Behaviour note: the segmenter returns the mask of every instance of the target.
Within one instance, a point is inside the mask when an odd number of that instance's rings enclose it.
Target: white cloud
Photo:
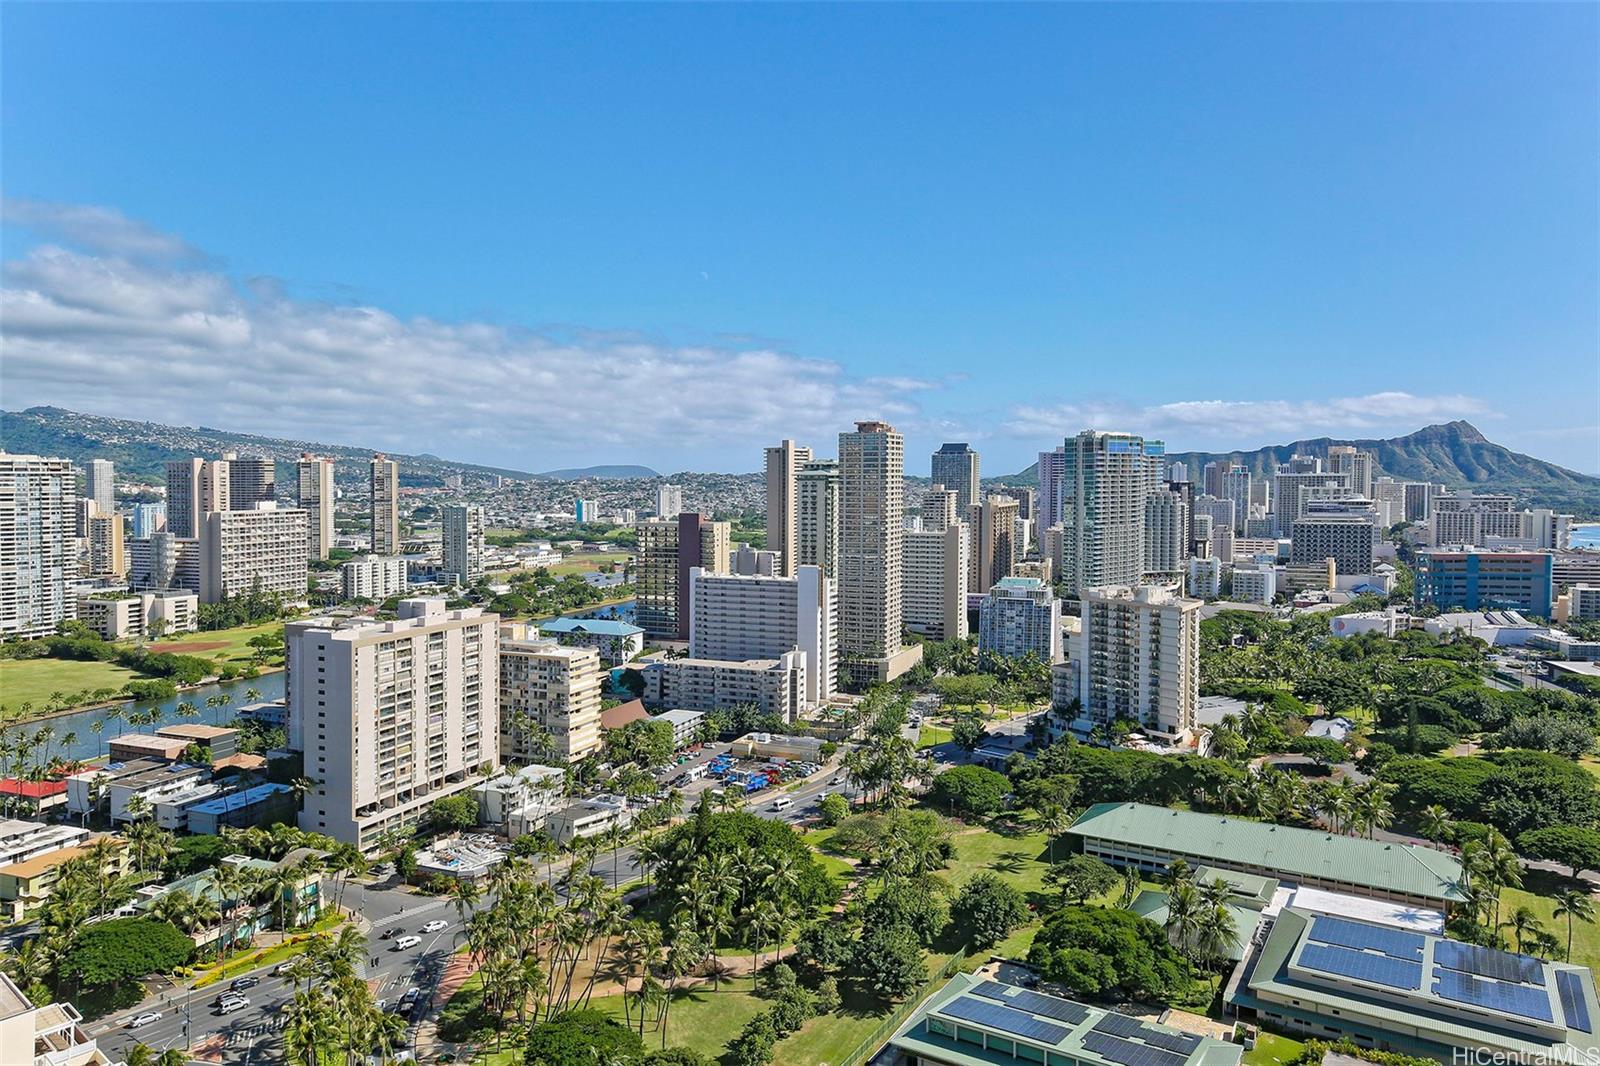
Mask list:
[[[559,336],[490,324],[400,318],[380,308],[299,300],[273,279],[235,279],[194,258],[179,260],[187,246],[106,209],[8,203],[6,219],[42,228],[47,221],[71,247],[48,243],[5,265],[0,311],[7,407],[47,402],[99,413],[490,460],[514,467],[541,469],[605,451],[670,467],[693,456],[720,469],[754,469],[761,441],[804,435],[824,439],[862,417],[915,420],[921,411],[914,397],[939,386],[911,378],[852,378],[839,364],[771,348],[727,343],[682,345],[623,331],[576,331]]]
[[[1172,447],[1240,447],[1242,442],[1281,443],[1300,438],[1416,430],[1426,423],[1462,418],[1496,416],[1481,399],[1458,394],[1424,396],[1390,390],[1366,395],[1303,401],[1266,400],[1262,401],[1196,400],[1145,406],[1114,402],[1015,406],[1005,428],[1020,437],[1063,437],[1089,428],[1126,430],[1152,436],[1165,436]]]
[[[93,251],[114,255],[148,259],[181,260],[202,258],[199,250],[179,238],[163,233],[143,222],[127,218],[117,209],[93,205],[66,204],[7,197],[0,205],[0,217],[6,224],[24,227]]]

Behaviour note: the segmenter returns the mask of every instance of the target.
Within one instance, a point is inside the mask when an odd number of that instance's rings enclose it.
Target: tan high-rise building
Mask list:
[[[923,530],[904,532],[902,548],[902,600],[904,627],[933,640],[963,639],[968,635],[967,596],[970,559],[969,526],[953,520],[929,528],[928,498],[924,498]],[[947,493],[948,502],[953,510],[955,493]]]
[[[304,753],[304,773],[316,785],[304,798],[299,827],[369,850],[397,834],[407,834],[421,823],[434,800],[470,791],[479,783],[478,770],[499,766],[499,693],[498,616],[473,609],[449,610],[442,599],[402,599],[396,621],[312,619],[287,625],[285,682],[290,747]]]
[[[920,660],[920,646],[903,646],[902,555],[904,529],[904,439],[890,424],[876,421],[857,422],[855,431],[839,434],[840,532],[836,577],[839,591],[840,647],[841,666],[858,683],[893,679]]]
[[[203,509],[201,502],[201,476],[206,462],[198,457],[189,459],[169,461],[166,465],[167,502],[167,531],[178,537],[193,539],[198,537]]]
[[[380,453],[373,456],[370,466],[370,521],[372,553],[378,555],[397,555],[401,549],[399,510],[398,464]]]
[[[796,568],[797,510],[797,481],[799,470],[813,459],[810,447],[796,445],[792,440],[785,439],[780,445],[765,449],[767,549],[783,553],[779,561],[782,576],[793,576]]]
[[[260,503],[276,503],[276,465],[274,459],[263,457],[240,457],[232,452],[224,454],[223,459],[228,463],[229,509],[250,510]]]
[[[712,521],[707,515],[687,511],[673,518],[658,518],[639,523],[636,580],[636,622],[652,640],[689,640],[689,595],[690,571],[697,566],[712,574],[729,573],[731,550],[731,523]]]
[[[604,671],[598,650],[590,647],[570,647],[537,636],[537,628],[522,622],[501,625],[499,652],[499,748],[502,761],[526,763],[556,760],[570,765],[602,750],[601,718]],[[548,740],[535,735],[541,730]]]
[[[1013,574],[1022,554],[1017,539],[1019,507],[1017,500],[1007,496],[990,495],[979,506],[971,508],[970,519],[976,542],[973,547],[969,564],[969,592],[985,593],[998,581]]]
[[[824,459],[806,463],[797,475],[796,565],[811,565],[820,567],[826,575],[836,574],[839,536],[839,468],[836,460]]]
[[[55,634],[60,623],[73,617],[76,601],[69,596],[69,584],[79,573],[76,547],[77,477],[70,459],[0,453],[0,638],[31,638]]]
[[[957,492],[939,483],[934,483],[924,495],[921,506],[921,528],[925,531],[940,531],[957,522],[966,519],[966,507],[959,502]]]
[[[326,560],[333,545],[334,535],[334,510],[336,499],[334,484],[334,459],[302,454],[297,466],[299,506],[307,513],[308,535],[308,558]]]
[[[87,553],[88,557],[88,572],[91,577],[122,581],[128,573],[124,542],[124,518],[113,512],[108,514],[93,513],[88,519]]]
[[[1075,727],[1083,731],[1124,718],[1136,722],[1143,730],[1169,738],[1183,737],[1193,730],[1199,697],[1200,625],[1201,600],[1180,597],[1161,585],[1096,587],[1084,591],[1081,598],[1081,630],[1074,640],[1074,657],[1078,663],[1080,718]]]

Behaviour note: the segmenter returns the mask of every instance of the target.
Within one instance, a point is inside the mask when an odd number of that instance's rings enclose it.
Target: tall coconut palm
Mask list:
[[[1528,905],[1518,905],[1508,916],[1506,925],[1512,931],[1518,951],[1523,951],[1525,942],[1534,934],[1543,931],[1537,914]]]
[[[1565,918],[1567,929],[1566,949],[1564,957],[1570,961],[1574,929],[1573,924],[1575,919],[1591,924],[1595,919],[1596,913],[1594,898],[1588,888],[1563,888],[1556,893],[1556,904],[1551,915],[1558,920]]]
[[[1439,804],[1431,804],[1421,809],[1421,821],[1424,834],[1429,841],[1436,846],[1449,837],[1452,817],[1449,811]]]

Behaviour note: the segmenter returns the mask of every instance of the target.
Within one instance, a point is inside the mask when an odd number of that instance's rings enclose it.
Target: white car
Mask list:
[[[422,939],[418,936],[412,935],[408,935],[397,938],[394,942],[392,950],[399,951],[407,950],[420,944]]]
[[[163,1012],[147,1012],[139,1015],[130,1020],[127,1024],[127,1028],[132,1029],[138,1029],[160,1020],[163,1016]]]
[[[445,920],[434,920],[425,924],[420,930],[424,933],[432,933],[437,932],[446,928],[448,924]]]

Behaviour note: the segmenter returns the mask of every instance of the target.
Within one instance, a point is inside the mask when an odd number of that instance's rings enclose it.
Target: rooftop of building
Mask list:
[[[962,1066],[1007,1066],[1034,1056],[1016,1056],[955,1038],[958,1031],[980,1032],[1035,1049],[1037,1060],[1060,1055],[1084,1066],[1236,1066],[1242,1059],[1243,1047],[1064,998],[1021,988],[977,974],[958,974],[915,1011],[890,1042],[902,1051],[929,1061]]]
[[[277,783],[266,783],[205,800],[190,808],[190,812],[211,815],[223,815],[233,811],[239,810],[266,799],[275,794],[292,792],[289,785]]]
[[[267,760],[265,756],[259,754],[240,752],[235,753],[212,761],[212,771],[227,769],[233,769],[243,771],[251,771],[263,769],[267,766]]]
[[[0,867],[0,876],[7,876],[24,879],[33,877],[81,855],[87,854],[94,845],[103,839],[111,841],[115,846],[120,847],[125,843],[121,837],[109,834],[101,834],[89,838],[81,844],[67,847],[15,863]]]
[[[134,733],[112,738],[107,745],[125,750],[135,750],[157,755],[162,758],[171,759],[181,754],[190,741],[179,737],[150,734]]]
[[[1279,914],[1231,1002],[1250,1006],[1286,997],[1317,1012],[1355,1014],[1438,1045],[1496,1049],[1522,1055],[1550,1053],[1564,1047],[1577,1048],[1578,1058],[1562,1056],[1562,1061],[1580,1061],[1600,1055],[1593,1024],[1600,1014],[1590,969],[1482,947],[1441,937],[1289,908]]]
[[[117,786],[136,789],[145,788],[171,781],[207,775],[211,772],[210,768],[199,765],[178,762],[169,764],[157,764],[128,773],[118,773],[110,783]],[[108,770],[120,764],[108,764]],[[135,765],[130,762],[127,766]]]
[[[641,700],[634,699],[601,711],[601,728],[607,730],[620,728],[634,721],[646,720],[650,717]]]
[[[85,830],[75,826],[24,819],[4,818],[0,820],[0,840],[22,837],[36,834],[69,837],[85,834]]]
[[[1179,854],[1200,855],[1220,865],[1264,868],[1280,872],[1288,879],[1308,878],[1443,901],[1463,899],[1461,864],[1454,857],[1428,847],[1378,841],[1237,818],[1127,802],[1095,804],[1082,814],[1067,831],[1075,835]]]
[[[184,738],[193,741],[205,741],[236,734],[237,730],[232,728],[198,723],[179,723],[159,727],[156,735],[164,737]]]
[[[537,787],[549,782],[560,782],[565,776],[565,768],[534,764],[511,771],[501,773],[484,781],[478,788],[486,790],[508,791],[520,787]]]
[[[539,630],[544,633],[584,633],[605,636],[618,636],[623,637],[641,634],[645,631],[640,627],[615,619],[557,618],[538,623]]]
[[[655,716],[656,720],[667,722],[675,726],[689,724],[704,718],[706,712],[677,708],[665,711]]]
[[[6,778],[0,781],[0,795],[8,795],[26,799],[42,799],[62,794],[68,790],[65,780],[52,780],[32,781],[15,778]]]

